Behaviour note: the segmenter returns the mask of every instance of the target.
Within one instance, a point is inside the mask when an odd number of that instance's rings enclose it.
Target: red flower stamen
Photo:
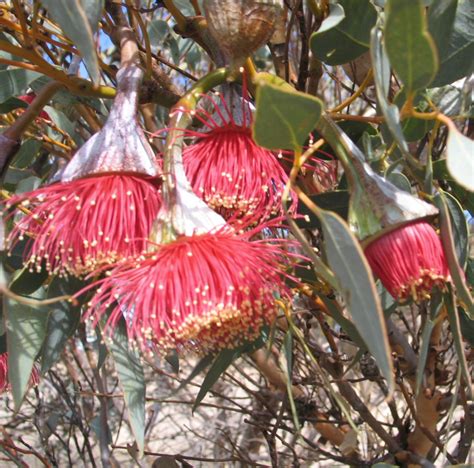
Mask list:
[[[128,257],[139,255],[146,249],[148,236],[161,204],[161,198],[156,179],[150,177],[127,174],[112,174],[84,178],[66,182],[56,183],[22,195],[17,196],[10,200],[7,206],[18,203],[26,214],[17,222],[8,240],[13,246],[26,235],[32,237],[25,251],[25,261],[31,269],[41,270],[43,266],[51,273],[81,275],[94,270],[100,265],[113,263]]]
[[[143,350],[155,345],[163,352],[173,348],[181,349],[193,349],[205,352],[237,346],[246,340],[252,340],[257,337],[263,325],[269,323],[276,317],[277,309],[273,294],[276,290],[285,297],[289,290],[285,284],[281,266],[287,261],[287,253],[277,241],[250,241],[248,235],[236,236],[231,232],[216,232],[181,237],[171,243],[160,246],[156,252],[147,254],[136,260],[118,265],[110,272],[110,276],[99,282],[100,286],[89,305],[87,316],[95,323],[108,314],[107,326],[111,329],[122,316],[126,318],[130,340],[137,341]]]
[[[365,253],[372,269],[392,296],[399,300],[404,301],[411,297],[416,301],[428,298],[432,290],[436,286],[442,289],[450,277],[440,238],[430,224],[422,220],[410,223],[381,236],[369,244],[365,249]]]
[[[0,356],[0,394],[10,389],[10,385],[8,377],[8,353],[2,353]],[[38,385],[40,379],[38,370],[34,364],[32,371],[30,379],[30,386],[34,386]]]

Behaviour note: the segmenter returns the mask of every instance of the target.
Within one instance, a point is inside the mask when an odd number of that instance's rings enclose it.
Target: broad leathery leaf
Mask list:
[[[418,365],[416,372],[416,395],[418,395],[421,387],[423,377],[429,349],[431,336],[433,330],[442,305],[441,296],[439,292],[433,296],[430,302],[430,311],[423,328],[421,340],[421,345],[419,354]]]
[[[329,16],[324,20],[320,28],[311,36],[310,41],[311,50],[316,58],[321,61],[330,65],[339,65],[352,61],[368,50],[370,33],[371,28],[375,25],[377,18],[377,14],[375,9],[369,0],[340,0],[338,4],[330,4]]]
[[[391,172],[385,177],[398,188],[409,193],[411,193],[411,184],[409,180],[404,174],[397,172]]]
[[[44,309],[30,307],[16,302],[10,299],[4,299],[4,304],[6,315],[7,343],[8,355],[8,375],[11,386],[14,403],[17,412],[20,408],[25,394],[29,386],[31,373],[34,365],[35,359],[40,350],[46,335],[46,327],[48,316],[48,311]]]
[[[225,349],[218,354],[211,366],[203,381],[199,392],[194,403],[192,410],[194,412],[209,391],[220,377],[240,354],[239,350],[231,349]]]
[[[463,209],[457,200],[449,192],[443,192],[449,211],[453,236],[453,241],[460,267],[464,270],[467,261],[469,245],[468,246],[469,238],[469,232],[466,218],[464,214]]]
[[[98,30],[99,21],[102,15],[102,11],[104,7],[105,0],[79,0],[82,6],[88,20],[89,24],[91,28],[94,33]]]
[[[463,135],[453,124],[449,126],[449,131],[446,150],[447,154],[447,166],[448,170],[454,179],[463,187],[470,191],[474,191],[474,141]]]
[[[439,210],[440,230],[442,244],[452,280],[456,288],[456,292],[459,299],[463,304],[468,315],[472,319],[474,319],[474,302],[466,283],[464,274],[459,263],[457,256],[453,238],[453,232],[450,215],[444,192],[440,191],[434,199],[435,203]]]
[[[391,353],[388,341],[384,316],[371,271],[359,243],[350,230],[347,224],[338,216],[328,211],[320,210],[320,219],[323,227],[325,250],[330,267],[336,275],[340,284],[339,291],[343,297],[357,329],[366,344],[368,349],[376,360],[382,374],[387,381],[389,392],[393,391],[394,383]]]
[[[263,83],[257,87],[257,106],[253,128],[253,136],[258,145],[274,150],[283,149],[294,150],[302,147],[307,139],[309,134],[314,128],[322,113],[323,105],[319,99],[310,95],[272,84]]]
[[[404,84],[408,93],[427,87],[434,78],[438,68],[438,60],[436,48],[433,40],[427,30],[426,21],[421,0],[388,0],[386,7],[385,40],[385,45],[391,64]]]
[[[23,267],[23,269],[16,271],[14,276],[9,286],[9,290],[16,294],[21,295],[28,295],[33,293],[39,289],[46,281],[48,278],[48,272],[42,268],[40,272],[34,271],[30,271],[29,267]]]
[[[43,144],[39,141],[34,139],[25,139],[21,144],[20,148],[14,157],[10,165],[18,169],[26,169],[30,167],[40,152]]]
[[[326,192],[310,196],[310,199],[320,208],[333,211],[347,221],[349,206],[349,193],[345,190],[334,190],[336,191]],[[296,222],[300,228],[311,229],[319,229],[321,226],[320,222],[317,216],[308,208],[304,204],[300,204],[299,211],[304,217],[303,219],[299,218]]]
[[[468,395],[472,399],[472,389],[471,374],[467,363],[462,336],[461,327],[458,310],[456,307],[456,297],[449,286],[449,292],[445,294],[445,300],[451,332],[453,336],[455,348],[461,372],[465,380]]]
[[[28,107],[28,103],[27,103],[22,100],[15,97],[10,97],[5,101],[0,104],[0,114],[5,114],[10,112],[16,109],[26,108]]]
[[[405,139],[400,121],[399,109],[395,104],[391,104],[388,100],[390,73],[390,64],[383,43],[383,33],[379,28],[373,28],[371,35],[371,57],[374,70],[374,80],[376,88],[377,100],[381,110],[386,120],[386,124],[401,151],[406,154],[409,150],[407,143]]]
[[[433,0],[428,10],[428,28],[437,48],[439,55],[441,56],[449,46],[449,40],[453,31],[454,24],[458,2],[458,0]]]
[[[59,24],[64,34],[70,38],[80,51],[92,81],[97,84],[100,78],[98,60],[93,33],[89,20],[83,7],[80,0],[42,0],[42,4],[47,8],[49,16],[57,23]]]
[[[470,320],[462,308],[459,307],[458,310],[459,313],[461,330],[463,338],[472,346],[474,346],[474,320]]]
[[[293,336],[291,328],[286,332],[284,339],[283,344],[284,355],[286,360],[287,368],[286,384],[288,397],[293,420],[296,430],[300,432],[300,424],[293,394],[292,389],[292,380],[293,358]]]
[[[81,308],[79,304],[74,304],[67,301],[63,301],[52,304],[50,307],[51,311],[48,318],[46,335],[41,353],[41,371],[43,375],[58,361],[64,349],[66,343],[74,334],[80,322],[81,314]],[[73,278],[65,278],[55,277],[50,283],[48,287],[47,294],[48,299],[68,295],[72,295],[78,291],[84,284],[78,280]]]
[[[440,68],[431,86],[441,86],[449,84],[471,74],[474,69],[474,62],[472,58],[474,55],[474,29],[472,26],[474,22],[474,10],[472,6],[472,0],[434,0],[428,11],[428,17],[429,27],[435,39],[438,50],[440,62]],[[453,7],[455,10],[454,23],[452,23],[453,19]]]
[[[136,440],[137,445],[141,454],[143,454],[145,439],[145,395],[146,391],[143,368],[139,356],[137,352],[129,348],[129,345],[124,321],[122,320],[115,326],[112,337],[106,337],[106,343],[115,363],[115,366],[124,395],[124,400],[127,407],[130,425]]]
[[[205,377],[195,401],[192,411],[194,412],[201,402],[218,379],[232,363],[232,362],[245,353],[250,353],[262,347],[268,338],[268,329],[263,327],[258,338],[250,342],[246,342],[234,349],[226,349],[222,351],[215,357],[209,370]],[[190,376],[186,380],[187,383],[196,375],[208,365],[207,357],[206,355],[198,364]],[[179,387],[182,388],[183,384]]]
[[[17,96],[23,94],[27,89],[30,83],[41,76],[39,73],[22,69],[9,69],[5,70],[0,70],[0,103],[5,101],[13,96]]]

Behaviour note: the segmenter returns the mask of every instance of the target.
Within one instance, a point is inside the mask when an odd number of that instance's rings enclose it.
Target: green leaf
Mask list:
[[[445,302],[448,314],[448,319],[453,337],[454,343],[459,365],[461,369],[461,372],[464,378],[468,395],[472,398],[472,388],[471,375],[465,354],[460,322],[458,311],[455,305],[456,299],[453,292],[445,294]]]
[[[48,273],[44,268],[39,272],[29,270],[29,267],[25,267],[17,272],[14,277],[9,286],[9,289],[14,293],[20,295],[28,295],[33,293],[39,289],[45,282],[48,278]]]
[[[146,392],[143,368],[140,362],[140,358],[137,352],[129,348],[127,334],[124,321],[122,320],[115,326],[112,337],[107,339],[107,346],[115,362],[115,366],[124,395],[124,399],[128,410],[130,426],[135,437],[140,453],[143,453],[145,440],[145,394]]]
[[[104,7],[105,0],[79,0],[82,6],[88,20],[89,24],[91,28],[94,33],[98,30],[99,21],[102,15],[102,11]]]
[[[0,114],[5,114],[10,112],[16,109],[23,108],[27,108],[29,104],[22,100],[12,96],[5,101],[0,104]]]
[[[58,361],[63,351],[65,344],[74,334],[80,322],[81,314],[81,307],[73,304],[67,301],[62,301],[52,305],[47,324],[47,328],[46,335],[41,354],[41,371],[43,375]],[[49,299],[65,295],[71,295],[79,289],[79,281],[55,277],[48,286],[47,295]]]
[[[397,187],[400,189],[409,193],[411,193],[411,184],[409,180],[404,174],[397,172],[390,172],[387,176],[386,178]]]
[[[9,69],[5,70],[0,70],[0,103],[5,101],[13,96],[17,96],[25,93],[30,83],[41,75],[39,73],[21,69]]]
[[[432,5],[428,11],[428,18],[430,30],[434,36],[438,49],[440,61],[440,68],[434,80],[431,85],[437,87],[452,83],[462,78],[471,74],[474,69],[474,62],[472,58],[474,55],[474,29],[472,25],[474,21],[474,13],[471,0],[434,0]],[[456,8],[454,24],[452,22],[453,8]]]
[[[371,28],[375,25],[377,18],[377,14],[375,9],[369,0],[340,0],[338,4],[330,4],[330,9],[328,17],[322,22],[320,29],[311,35],[310,42],[311,50],[316,58],[321,61],[330,65],[339,65],[352,61],[368,50],[370,33]]]
[[[434,0],[428,10],[428,28],[437,48],[439,54],[443,53],[449,46],[449,40],[453,31],[454,24],[458,0]]]
[[[441,300],[441,296],[439,293],[434,296],[430,302],[430,313],[425,322],[422,333],[420,350],[419,354],[418,365],[416,372],[416,394],[418,395],[421,386],[429,350],[430,341],[433,329],[436,323],[436,320],[441,309],[442,304]]]
[[[447,168],[454,179],[463,187],[470,191],[474,191],[474,141],[460,133],[453,124],[449,126],[449,132],[446,149],[447,155]]]
[[[453,232],[453,240],[459,264],[464,271],[468,257],[469,241],[469,234],[467,222],[463,209],[457,200],[452,195],[447,192],[443,192],[450,216],[452,230]]]
[[[350,230],[346,223],[338,216],[328,211],[320,210],[320,218],[323,228],[325,249],[329,264],[336,275],[339,282],[339,291],[342,295],[356,327],[371,353],[376,360],[382,374],[386,379],[391,393],[394,383],[391,354],[388,342],[384,316],[376,289],[373,277],[359,243]]]
[[[286,379],[287,392],[294,425],[297,431],[300,431],[300,424],[293,394],[292,389],[292,380],[293,358],[293,337],[291,327],[286,333],[284,338],[283,345],[284,354],[286,359],[287,366]]]
[[[403,132],[400,122],[400,115],[398,107],[388,101],[388,96],[390,88],[390,66],[382,39],[383,35],[381,29],[373,28],[371,36],[371,56],[374,69],[374,80],[376,87],[377,100],[381,110],[386,120],[386,124],[401,151],[405,154],[409,154],[409,149],[406,141]]]
[[[27,139],[22,142],[19,150],[14,157],[10,165],[16,168],[21,169],[26,169],[30,167],[38,155],[42,147],[42,143],[40,141],[33,139]]]
[[[89,20],[83,7],[80,0],[42,0],[42,4],[47,8],[49,16],[60,25],[64,34],[68,36],[80,51],[85,63],[87,69],[94,83],[98,83],[100,78],[98,60],[93,33]]]
[[[469,318],[462,308],[458,308],[461,330],[463,338],[472,346],[474,346],[474,320],[469,319]]]
[[[349,192],[345,190],[334,190],[336,191],[326,192],[310,196],[310,199],[320,208],[333,211],[346,220],[348,216],[349,202]],[[297,219],[297,225],[301,228],[312,229],[317,228],[318,230],[321,226],[320,222],[317,216],[308,208],[304,204],[300,204],[299,211],[304,217],[303,219]]]
[[[266,148],[276,150],[282,149],[294,150],[302,147],[322,114],[323,104],[318,98],[286,88],[271,84],[262,83],[257,89],[257,107],[253,129],[253,135],[256,143]]]
[[[453,233],[449,211],[444,192],[440,191],[434,199],[436,204],[439,209],[440,229],[442,244],[452,280],[456,288],[456,293],[466,310],[466,312],[471,319],[474,319],[474,304],[473,299],[466,284],[465,278],[462,270],[459,264],[453,239]]]
[[[219,353],[213,362],[201,385],[199,392],[195,400],[192,410],[194,412],[204,398],[219,378],[228,368],[232,363],[240,354],[239,350],[231,349],[225,349]]]
[[[435,46],[433,40],[427,31],[425,16],[421,0],[389,0],[386,5],[385,44],[391,64],[406,87],[408,94],[419,89],[425,88],[431,83],[438,69],[438,60]]]
[[[41,348],[46,334],[46,326],[48,315],[46,310],[35,309],[6,298],[4,303],[6,312],[7,345],[8,351],[8,375],[12,390],[13,398],[16,411],[18,411],[22,403],[25,394],[29,386],[31,373],[34,365],[35,359]]]

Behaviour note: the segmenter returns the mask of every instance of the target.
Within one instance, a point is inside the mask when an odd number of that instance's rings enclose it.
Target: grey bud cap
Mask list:
[[[117,94],[104,127],[94,135],[78,150],[61,175],[61,181],[66,182],[91,175],[120,172],[135,173],[155,177],[159,175],[154,153],[137,119],[138,99],[138,92],[143,76],[143,72],[137,65],[133,64],[120,69],[117,75]]]

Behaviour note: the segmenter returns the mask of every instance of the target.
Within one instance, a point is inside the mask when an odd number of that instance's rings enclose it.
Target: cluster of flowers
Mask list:
[[[242,108],[238,112],[221,98],[220,102],[211,99],[212,111],[199,110],[192,115],[205,127],[201,132],[183,130],[185,137],[193,139],[183,152],[184,169],[192,187],[191,196],[199,200],[201,210],[214,210],[223,222],[203,229],[197,225],[189,231],[174,231],[170,237],[156,232],[163,229],[163,212],[170,210],[162,191],[162,170],[136,118],[137,91],[142,71],[133,65],[119,71],[117,96],[105,127],[82,147],[62,172],[60,181],[10,199],[6,208],[16,207],[11,216],[21,212],[8,239],[11,248],[24,240],[25,262],[32,272],[44,268],[51,274],[90,277],[104,276],[85,289],[94,293],[83,316],[96,324],[102,320],[111,333],[118,320],[125,318],[130,339],[145,350],[191,349],[206,352],[233,347],[256,338],[264,325],[272,322],[278,313],[274,295],[290,298],[287,278],[291,278],[290,265],[295,256],[288,240],[278,238],[276,228],[282,215],[282,193],[288,179],[278,155],[257,145],[251,135],[251,110],[246,96],[241,97]],[[392,231],[369,244],[366,253],[373,270],[394,297],[404,300],[410,297],[424,297],[434,285],[446,279],[448,275],[440,240],[432,227],[426,221],[417,221]],[[319,160],[314,166],[326,179],[328,173],[334,174],[326,188],[332,188],[337,179],[330,162]],[[291,209],[296,211],[296,196]]]

